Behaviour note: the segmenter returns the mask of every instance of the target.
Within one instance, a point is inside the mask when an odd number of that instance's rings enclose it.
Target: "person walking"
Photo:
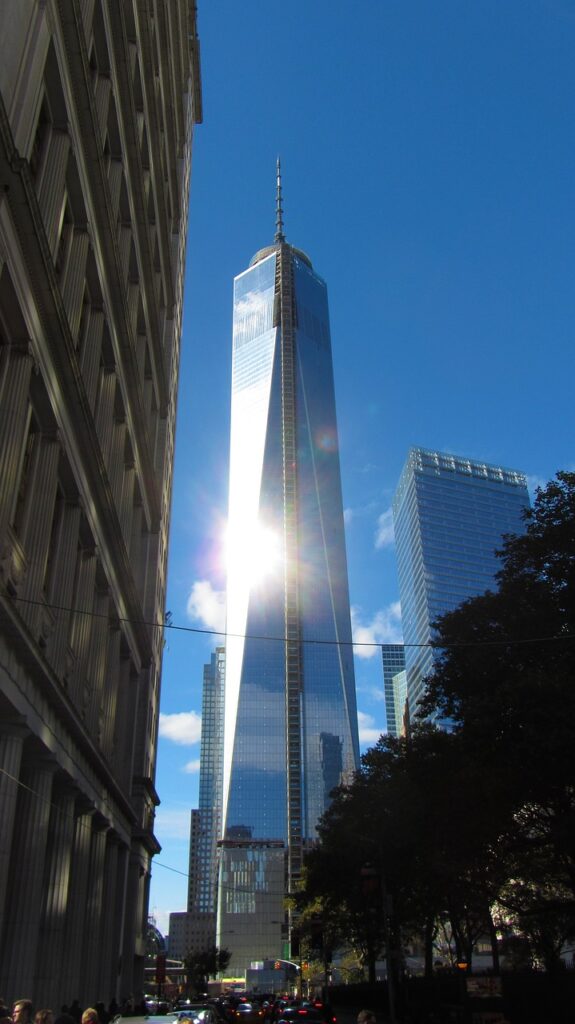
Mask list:
[[[90,1008],[86,1008],[82,1014],[81,1020],[81,1024],[101,1024],[98,1014],[97,1010],[91,1006]]]
[[[53,1024],[54,1018],[53,1011],[50,1009],[41,1009],[36,1012],[34,1016],[34,1024]]]
[[[14,1002],[13,1007],[12,1016],[13,1024],[32,1024],[33,1006],[31,999],[19,999]]]
[[[357,1024],[377,1024],[376,1020],[376,1016],[374,1012],[368,1009],[362,1009],[358,1014],[357,1020]]]

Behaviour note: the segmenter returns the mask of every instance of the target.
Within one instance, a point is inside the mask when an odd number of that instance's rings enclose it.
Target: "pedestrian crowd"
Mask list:
[[[0,996],[0,1024],[109,1024],[120,1012],[120,1008],[116,1000],[112,999],[107,1009],[101,1001],[94,1006],[82,1010],[76,998],[70,1005],[63,1005],[57,1015],[51,1008],[40,1009],[34,1012],[32,1001],[28,999],[19,999],[15,1001],[11,1011]]]

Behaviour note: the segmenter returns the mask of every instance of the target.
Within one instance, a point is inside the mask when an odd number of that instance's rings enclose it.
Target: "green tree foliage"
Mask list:
[[[184,960],[187,982],[189,988],[199,993],[206,990],[208,978],[215,978],[216,974],[226,970],[231,958],[231,952],[224,948],[220,949],[216,946],[212,946],[207,949],[198,953],[188,953]]]
[[[432,967],[432,936],[438,922],[447,921],[460,959],[470,960],[473,943],[479,934],[490,934],[496,958],[496,930],[526,937],[536,959],[552,969],[563,942],[575,932],[575,690],[575,473],[561,473],[537,495],[533,508],[525,512],[526,534],[504,539],[497,590],[468,601],[437,622],[437,661],[419,717],[408,740],[385,737],[362,758],[362,766],[351,786],[339,788],[319,828],[320,842],[307,859],[304,891],[299,898],[299,912],[320,905],[334,934],[348,935],[372,977],[374,959],[387,948],[396,967],[402,938],[415,932],[426,935],[428,968]],[[448,729],[435,729],[430,720],[448,722]]]

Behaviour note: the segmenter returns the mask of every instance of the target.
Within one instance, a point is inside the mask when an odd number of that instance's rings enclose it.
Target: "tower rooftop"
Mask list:
[[[276,242],[257,251],[250,261],[249,267],[253,266],[281,248],[282,243]],[[312,262],[305,252],[293,246],[288,244],[288,247],[291,249],[293,254],[299,258],[311,268],[312,268]]]
[[[281,164],[278,156],[276,167],[276,230],[274,240],[274,244],[265,247],[257,251],[250,261],[249,266],[250,268],[273,253],[279,250],[281,246],[287,244],[283,230],[283,204],[282,195]],[[289,247],[294,255],[295,255],[312,268],[311,261],[305,252],[290,245]]]

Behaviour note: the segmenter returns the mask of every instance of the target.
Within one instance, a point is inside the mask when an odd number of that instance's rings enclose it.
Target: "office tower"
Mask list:
[[[189,912],[196,905],[200,886],[200,862],[199,851],[201,831],[201,823],[200,812],[198,808],[193,808],[190,814],[190,834],[189,857],[188,884],[188,895],[187,904]]]
[[[188,904],[188,910],[214,915],[214,932],[213,941],[215,941],[215,920],[217,889],[217,843],[221,836],[223,785],[224,716],[225,648],[219,646],[211,656],[210,663],[204,666],[202,707],[199,790],[199,806],[200,828],[195,854],[197,865],[198,886],[193,898]]]
[[[530,505],[525,476],[520,472],[422,448],[410,448],[394,499],[393,510],[405,651],[409,713],[412,717],[423,692],[425,678],[433,669],[433,652],[428,645],[433,635],[432,623],[441,615],[455,608],[463,601],[495,586],[495,575],[501,565],[494,551],[501,546],[503,533],[523,533],[522,511]]]
[[[82,1004],[143,991],[151,858],[159,849],[153,830],[157,797],[154,786],[166,575],[192,132],[202,115],[195,5],[185,0],[145,5],[133,0],[76,0],[66,3],[8,0],[0,5],[0,703],[0,991],[5,998],[31,996],[36,1006],[54,1006],[77,996]]]
[[[392,677],[392,686],[395,718],[396,736],[403,736],[406,734],[409,717],[407,702],[407,676],[405,668]]]
[[[394,677],[399,673],[405,670],[405,650],[403,644],[383,644],[381,649],[382,655],[384,686],[384,693],[387,733],[392,736],[397,736],[401,734],[402,714],[398,718],[396,705],[397,689],[394,685]]]
[[[358,736],[334,389],[326,286],[304,253],[286,242],[283,231],[279,167],[275,243],[258,251],[245,271],[235,279],[234,300],[228,555],[224,783],[224,818],[218,910],[218,943],[232,950],[231,972],[245,969],[252,962],[289,955],[289,924],[282,904],[300,874],[305,845],[315,837],[317,820],[328,805],[331,789],[358,764]]]

